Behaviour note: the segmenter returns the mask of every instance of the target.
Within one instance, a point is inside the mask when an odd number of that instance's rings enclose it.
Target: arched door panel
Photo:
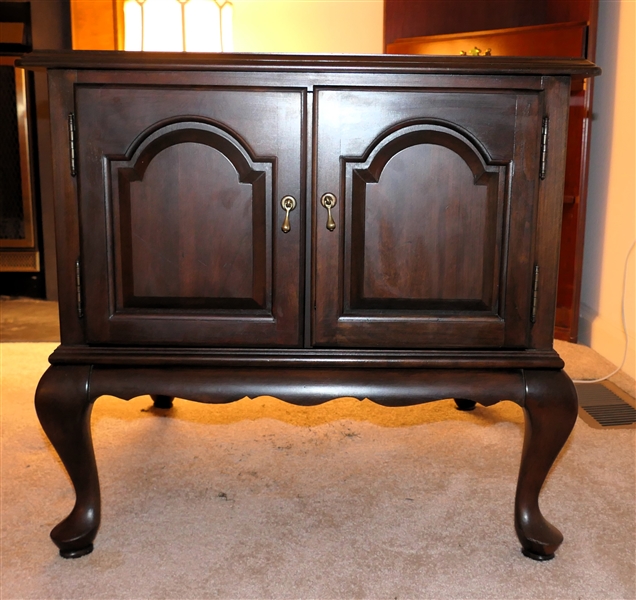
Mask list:
[[[324,90],[318,94],[318,152],[316,220],[314,344],[319,346],[440,347],[484,346],[491,347],[523,347],[528,341],[531,267],[528,261],[533,239],[523,232],[532,221],[537,190],[539,145],[535,128],[540,103],[538,95],[435,92],[376,94],[374,103],[369,103],[365,92]],[[328,191],[338,198],[332,210],[336,227],[331,232],[324,226],[325,212],[319,198]],[[528,126],[523,153],[517,136]]]

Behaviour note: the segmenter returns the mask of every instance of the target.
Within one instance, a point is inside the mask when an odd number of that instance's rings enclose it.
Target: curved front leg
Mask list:
[[[90,418],[93,402],[89,393],[90,366],[53,366],[46,371],[39,383],[35,397],[36,413],[45,432],[61,459],[70,477],[76,493],[76,503],[71,513],[52,530],[51,537],[60,550],[61,557],[76,558],[91,552],[100,521],[100,491],[90,429]]]
[[[539,494],[548,473],[556,458],[566,441],[576,421],[578,402],[575,389],[569,377],[562,371],[536,371],[524,370],[526,386],[524,409],[525,415],[525,433],[520,470],[515,502],[515,527],[524,555],[536,560],[550,560],[564,539],[561,532],[546,520],[541,513],[538,500]]]

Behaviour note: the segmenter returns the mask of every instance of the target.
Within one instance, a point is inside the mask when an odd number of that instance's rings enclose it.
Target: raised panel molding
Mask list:
[[[347,221],[352,244],[346,256],[345,276],[350,285],[345,291],[344,314],[355,314],[365,310],[382,309],[432,311],[459,311],[497,314],[500,303],[498,298],[505,205],[505,184],[509,164],[494,161],[483,147],[467,133],[447,123],[432,120],[408,124],[375,140],[362,158],[344,158],[345,178],[351,200]],[[444,248],[436,245],[440,228],[446,231]],[[417,172],[412,171],[412,165],[420,165]],[[467,229],[471,229],[471,237],[465,235]]]
[[[113,155],[105,157],[106,188],[111,207],[116,289],[111,295],[118,313],[128,309],[175,307],[226,311],[251,309],[271,315],[271,253],[266,241],[271,232],[273,159],[254,159],[246,144],[236,135],[212,123],[185,117],[180,120],[156,125],[138,136],[124,156]],[[144,265],[155,263],[157,268],[149,271]]]

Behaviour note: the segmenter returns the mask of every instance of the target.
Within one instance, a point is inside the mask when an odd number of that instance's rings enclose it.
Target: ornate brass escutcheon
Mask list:
[[[295,209],[296,205],[296,201],[294,197],[288,195],[282,198],[281,203],[282,208],[286,211],[286,215],[283,224],[281,228],[284,233],[288,233],[291,229],[289,217],[290,212]]]
[[[488,48],[482,55],[482,53],[481,49],[480,49],[475,46],[473,49],[468,52],[464,51],[460,51],[460,55],[465,56],[469,55],[472,56],[491,56],[491,48]]]
[[[327,222],[326,227],[329,231],[335,230],[336,224],[333,218],[331,210],[337,203],[337,200],[334,194],[329,193],[325,193],[321,198],[321,202],[322,206],[326,208],[328,212],[328,218]]]

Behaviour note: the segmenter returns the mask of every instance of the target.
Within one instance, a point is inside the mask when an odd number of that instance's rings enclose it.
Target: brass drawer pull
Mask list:
[[[321,198],[321,202],[322,206],[326,208],[328,212],[328,218],[327,222],[326,227],[329,231],[335,230],[336,224],[333,218],[331,210],[337,203],[337,199],[333,194],[329,193],[325,193]]]
[[[294,197],[288,195],[282,198],[281,203],[282,208],[286,211],[286,215],[283,224],[281,228],[284,233],[288,233],[291,229],[289,214],[296,206],[296,201]]]

